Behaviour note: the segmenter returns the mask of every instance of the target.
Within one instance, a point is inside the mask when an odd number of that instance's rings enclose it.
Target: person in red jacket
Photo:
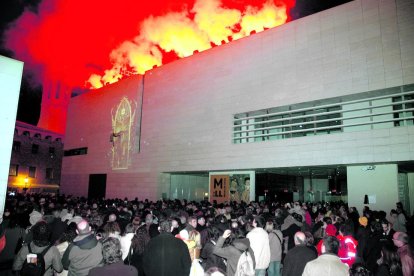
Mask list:
[[[332,224],[327,224],[325,228],[325,232],[324,237],[331,236],[335,237],[337,232],[337,231],[336,227]],[[317,245],[317,249],[318,255],[319,257],[322,253],[322,251],[323,239],[321,239]]]
[[[340,226],[339,230],[339,234],[337,237],[340,243],[340,247],[338,252],[338,256],[342,262],[346,264],[350,267],[355,263],[357,252],[357,247],[358,243],[353,237],[351,234],[351,229],[350,225],[346,224],[344,224]]]

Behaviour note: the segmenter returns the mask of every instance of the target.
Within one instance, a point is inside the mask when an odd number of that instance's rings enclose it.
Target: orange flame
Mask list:
[[[250,35],[252,31],[258,32],[284,24],[288,18],[286,5],[282,4],[276,5],[273,0],[267,0],[260,9],[248,5],[243,13],[236,9],[225,8],[220,0],[197,0],[191,11],[172,12],[162,16],[155,17],[151,16],[142,22],[139,34],[132,40],[125,41],[110,53],[110,58],[113,67],[105,71],[103,75],[92,74],[88,81],[91,88],[99,88],[107,84],[116,82],[129,74],[143,74],[149,69],[162,64],[163,52],[175,52],[178,57],[186,57],[192,55],[196,50],[200,52],[212,48],[211,43],[218,45]]]

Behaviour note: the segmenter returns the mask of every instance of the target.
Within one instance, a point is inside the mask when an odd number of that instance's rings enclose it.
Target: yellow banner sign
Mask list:
[[[229,183],[229,175],[212,175],[210,179],[210,202],[212,202],[216,199],[217,203],[222,203],[228,201],[229,201],[230,197],[229,188],[230,188]]]

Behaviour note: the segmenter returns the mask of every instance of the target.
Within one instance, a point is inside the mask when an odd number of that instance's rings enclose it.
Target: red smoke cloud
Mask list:
[[[67,1],[45,0],[40,4],[37,14],[26,10],[20,18],[13,23],[6,34],[6,47],[14,51],[17,58],[25,62],[26,66],[40,80],[57,80],[70,87],[99,87],[107,83],[111,83],[130,73],[143,73],[155,65],[159,66],[173,56],[182,57],[191,55],[195,50],[202,51],[210,48],[212,44],[218,44],[249,35],[252,30],[258,32],[284,23],[289,20],[289,11],[295,4],[295,0],[174,0],[176,1],[152,0],[144,4],[140,1],[134,0],[109,1],[103,0],[73,0]]]

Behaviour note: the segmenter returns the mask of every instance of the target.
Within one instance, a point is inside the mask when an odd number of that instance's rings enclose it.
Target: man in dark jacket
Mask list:
[[[61,220],[60,213],[61,215],[61,210],[57,208],[54,210],[53,211],[53,218],[51,222],[49,223],[50,225],[52,234],[51,235],[50,240],[52,244],[56,244],[55,243],[61,236],[66,229],[67,228],[67,224]]]
[[[294,236],[295,247],[289,250],[284,260],[282,274],[284,276],[293,276],[302,275],[305,267],[308,262],[317,258],[316,254],[313,250],[306,246],[306,235],[302,232],[297,232]]]
[[[172,228],[172,221],[169,219],[160,223],[160,234],[150,240],[144,252],[143,261],[143,267],[146,276],[165,276],[170,275],[181,276],[186,276],[190,275],[191,261],[187,245],[181,240],[175,237],[171,234]]]
[[[92,268],[97,267],[103,266],[102,245],[96,238],[94,234],[92,233],[91,228],[86,220],[81,220],[77,225],[77,230],[78,236],[74,239],[73,243],[69,245],[62,258],[62,262],[63,266],[68,272],[68,276],[86,276]]]

